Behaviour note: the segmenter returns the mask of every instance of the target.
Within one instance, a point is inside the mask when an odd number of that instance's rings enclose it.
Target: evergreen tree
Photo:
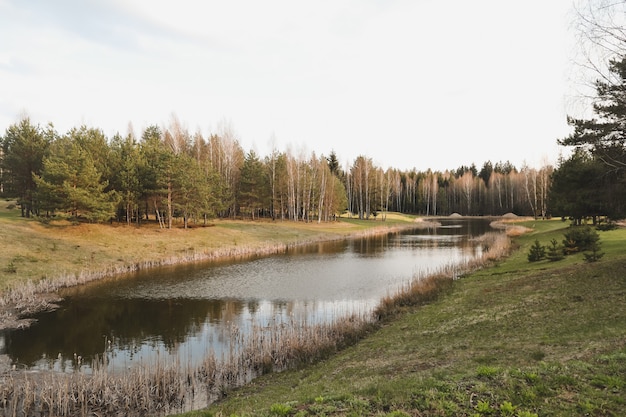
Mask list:
[[[172,199],[173,191],[174,155],[170,149],[166,148],[161,131],[157,126],[150,126],[144,132],[142,136],[142,141],[140,145],[140,152],[145,163],[139,170],[142,184],[143,196],[146,202],[146,207],[152,207],[161,228],[172,228],[173,206]]]
[[[544,246],[540,244],[541,243],[537,240],[536,239],[534,243],[531,247],[527,256],[528,261],[530,262],[534,262],[539,261],[545,258],[545,254],[546,250]]]
[[[576,149],[569,159],[560,161],[558,168],[552,173],[552,182],[549,199],[553,214],[568,217],[574,218],[576,224],[580,225],[585,217],[591,217],[610,214],[610,206],[606,200],[608,198],[605,193],[607,192],[603,167],[591,154],[583,149]]]
[[[264,165],[254,151],[250,151],[245,157],[241,170],[238,194],[238,202],[240,206],[248,209],[253,220],[255,217],[255,212],[265,207],[269,207],[270,193],[270,186],[268,176]]]
[[[9,197],[15,197],[21,209],[22,217],[28,217],[38,209],[35,199],[36,193],[36,185],[34,177],[40,174],[43,166],[43,159],[49,147],[51,141],[56,135],[51,125],[45,133],[37,126],[33,126],[28,118],[24,118],[19,122],[10,126],[6,130],[5,134],[1,141],[2,148],[0,153],[3,157],[0,161],[0,171],[2,175],[2,186],[4,194]]]
[[[609,61],[609,75],[596,82],[597,101],[593,106],[593,110],[597,117],[589,120],[568,117],[568,123],[574,127],[574,132],[566,138],[559,141],[561,145],[579,148],[588,149],[595,160],[602,163],[604,169],[601,175],[604,182],[603,187],[605,191],[600,197],[607,213],[615,217],[626,215],[626,69],[626,55],[621,58]],[[598,180],[598,176],[590,180]]]
[[[603,257],[604,253],[599,251],[601,247],[600,238],[598,233],[594,231],[590,236],[590,240],[587,246],[587,252],[582,253],[586,262],[595,262],[599,260]]]
[[[69,137],[65,136],[52,144],[50,154],[44,158],[41,176],[34,177],[42,207],[50,212],[63,212],[76,219],[83,218],[91,222],[104,221],[114,216],[117,203],[117,196],[113,191],[106,192],[107,182],[101,181],[101,175],[98,171],[90,154]]]
[[[127,224],[131,223],[133,217],[133,213],[136,213],[136,220],[140,221],[139,212],[139,199],[142,193],[142,188],[140,172],[144,164],[144,161],[138,144],[130,133],[124,139],[118,134],[113,137],[111,145],[110,165],[112,169],[111,185],[119,194],[121,201],[123,215],[126,219]]]
[[[563,247],[560,245],[556,239],[552,239],[551,244],[547,249],[546,257],[549,261],[553,262],[555,261],[562,260],[564,257]]]

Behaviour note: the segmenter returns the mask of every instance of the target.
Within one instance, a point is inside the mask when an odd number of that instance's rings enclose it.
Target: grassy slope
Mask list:
[[[553,237],[561,241],[565,224],[558,221],[526,223],[534,232],[515,239],[520,249],[499,265],[479,271],[457,281],[450,292],[430,304],[410,309],[355,346],[313,366],[260,378],[209,409],[188,414],[192,416],[219,415],[256,415],[260,416],[297,415],[413,415],[456,416],[460,415],[515,416],[625,415],[626,405],[626,229],[601,233],[602,250],[607,253],[599,263],[587,264],[577,255],[555,263],[546,262],[530,263],[525,259],[528,249],[536,238],[546,246]]]
[[[8,209],[10,202],[2,201],[0,207],[0,291],[20,285],[27,281],[37,281],[43,278],[55,279],[85,271],[94,272],[106,270],[119,270],[130,265],[154,262],[169,258],[174,259],[195,253],[229,252],[242,254],[274,245],[293,244],[355,234],[376,227],[391,227],[412,222],[414,218],[396,215],[389,217],[387,222],[349,220],[330,223],[223,221],[214,221],[211,227],[201,227],[185,230],[179,227],[171,230],[160,230],[155,224],[140,226],[83,224],[73,225],[66,222],[56,222],[46,225],[31,219],[20,218],[18,209]]]

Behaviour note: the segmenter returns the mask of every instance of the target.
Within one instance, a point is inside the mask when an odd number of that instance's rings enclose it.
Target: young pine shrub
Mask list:
[[[535,242],[531,247],[527,256],[528,261],[531,262],[536,262],[541,260],[545,258],[546,256],[546,250],[545,246],[541,245],[539,241],[535,239]]]
[[[565,248],[565,253],[568,254],[590,250],[594,241],[598,241],[599,237],[597,231],[588,226],[571,226],[564,235],[563,244]]]
[[[564,258],[564,249],[562,245],[560,245],[556,239],[551,239],[551,245],[547,247],[546,253],[546,257],[549,261],[553,262],[561,260]]]
[[[599,237],[596,232],[595,235],[591,243],[590,242],[589,252],[582,253],[586,262],[595,262],[601,259],[604,254],[603,252],[600,252],[600,248],[601,244],[600,245]]]

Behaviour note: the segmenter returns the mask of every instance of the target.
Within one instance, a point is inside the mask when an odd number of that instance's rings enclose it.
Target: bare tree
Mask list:
[[[585,109],[590,109],[589,105],[597,98],[595,94],[596,81],[601,80],[607,83],[612,84],[617,81],[609,69],[611,60],[626,56],[626,2],[622,0],[577,0],[574,4],[574,15],[573,24],[577,38],[574,62],[578,71],[574,76],[576,82],[582,90],[576,98]]]

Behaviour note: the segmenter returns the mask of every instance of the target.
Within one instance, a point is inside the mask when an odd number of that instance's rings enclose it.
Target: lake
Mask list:
[[[63,300],[55,311],[36,315],[37,322],[28,328],[0,332],[0,354],[7,355],[11,363],[19,369],[90,372],[93,358],[105,356],[108,369],[114,372],[161,360],[195,364],[209,352],[219,355],[229,349],[233,328],[244,332],[253,325],[262,326],[279,323],[320,323],[353,314],[368,314],[384,296],[394,293],[416,276],[434,272],[443,267],[464,262],[481,254],[473,238],[491,230],[487,219],[442,219],[441,226],[359,239],[349,239],[289,249],[287,253],[265,257],[216,261],[153,269],[106,279],[61,291]]]

